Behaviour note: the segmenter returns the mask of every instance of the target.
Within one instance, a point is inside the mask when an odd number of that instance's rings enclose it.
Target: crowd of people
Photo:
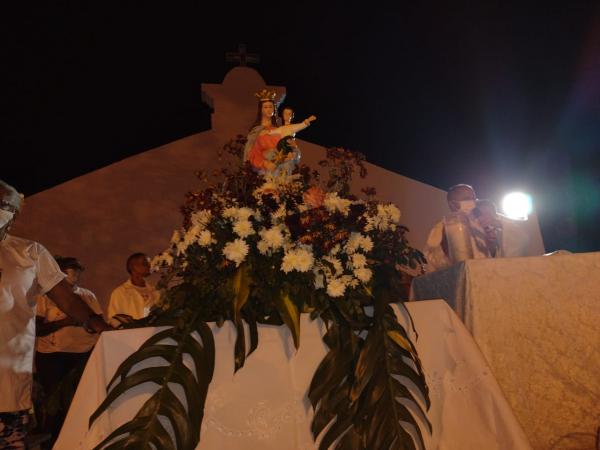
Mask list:
[[[29,449],[31,421],[34,417],[37,434],[48,436],[42,447],[50,448],[57,437],[84,366],[101,332],[117,328],[121,322],[119,318],[139,319],[147,316],[159,298],[159,293],[146,279],[150,274],[150,259],[143,253],[135,253],[127,258],[125,266],[129,278],[113,291],[105,313],[93,292],[79,285],[84,267],[76,257],[52,256],[42,244],[13,236],[9,232],[21,210],[22,196],[11,186],[0,179],[0,449]]]

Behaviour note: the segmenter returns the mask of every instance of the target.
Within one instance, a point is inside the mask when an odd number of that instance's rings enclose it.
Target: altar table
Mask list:
[[[233,364],[234,327],[226,323],[221,329],[211,325],[215,338],[216,352],[215,371],[206,402],[199,449],[254,449],[269,450],[316,449],[310,432],[311,408],[305,395],[316,368],[327,351],[321,339],[324,329],[322,321],[312,321],[304,314],[302,318],[300,348],[296,353],[289,331],[284,327],[259,325],[259,347],[247,360],[245,366],[234,375]],[[478,348],[455,313],[441,300],[408,304],[419,336],[416,345],[425,370],[432,406],[427,414],[434,430],[431,436],[424,430],[427,450],[515,450],[531,449],[522,430]],[[89,360],[59,438],[54,448],[58,450],[91,449],[119,425],[130,419],[149,396],[153,385],[145,384],[124,395],[98,419],[88,431],[88,418],[106,396],[106,386],[119,364],[159,329],[153,328],[104,332]],[[401,323],[408,325],[406,314],[394,306]]]
[[[412,281],[411,300],[444,298],[463,321],[484,355],[534,449],[541,450],[571,448],[594,448],[594,436],[600,424],[600,253],[560,254],[533,257],[469,260],[446,269],[416,278]],[[570,447],[565,442],[579,439],[586,444]]]

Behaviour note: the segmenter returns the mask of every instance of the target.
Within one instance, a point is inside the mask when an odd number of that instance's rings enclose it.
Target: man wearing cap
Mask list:
[[[61,409],[57,414],[46,417],[42,424],[44,431],[51,433],[54,441],[57,437],[72,399],[73,387],[77,385],[83,368],[99,335],[87,332],[82,325],[59,309],[47,295],[37,297],[36,330],[37,340],[35,361],[37,378],[43,388],[45,397],[53,396],[61,400]],[[75,257],[55,257],[57,262],[73,291],[97,314],[102,314],[101,307],[95,295],[90,291],[77,285],[84,267]],[[69,389],[60,389],[64,380],[71,385]]]
[[[35,322],[36,295],[46,294],[58,307],[91,332],[100,332],[113,329],[79,297],[74,293],[71,285],[65,280],[65,276],[50,253],[39,243],[17,237],[7,234],[21,209],[21,197],[13,187],[0,180],[0,396],[0,448],[27,448],[27,426],[31,405],[32,376],[35,340]]]

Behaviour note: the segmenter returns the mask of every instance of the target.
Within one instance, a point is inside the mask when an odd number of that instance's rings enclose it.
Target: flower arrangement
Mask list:
[[[366,199],[350,195],[350,182],[356,166],[364,177],[364,157],[339,148],[328,150],[328,157],[320,166],[329,168],[329,180],[321,187],[320,173],[302,165],[290,175],[260,176],[247,164],[220,172],[220,182],[209,183],[204,189],[188,193],[182,211],[184,217],[182,229],[174,231],[169,247],[153,259],[153,267],[161,272],[162,305],[145,323],[168,324],[173,327],[155,336],[121,365],[110,385],[114,388],[91,419],[91,423],[119,395],[131,386],[152,378],[160,387],[132,422],[139,426],[117,430],[96,448],[101,448],[116,438],[119,443],[158,442],[171,448],[193,449],[199,440],[202,412],[214,364],[214,344],[206,321],[221,324],[230,319],[236,326],[235,371],[239,370],[258,344],[258,323],[283,324],[290,329],[296,349],[300,344],[300,314],[305,312],[324,321],[328,330],[323,339],[330,350],[315,373],[308,395],[314,408],[313,435],[321,440],[320,448],[401,448],[417,448],[415,441],[422,441],[421,431],[413,414],[398,398],[407,399],[420,409],[429,407],[427,388],[418,356],[406,330],[398,323],[389,303],[400,301],[402,267],[415,267],[425,261],[421,253],[407,245],[407,229],[400,224],[401,213],[395,205],[376,201],[374,188],[364,190]],[[130,373],[134,364],[149,356],[162,355],[172,370],[160,369],[151,374]],[[190,408],[186,411],[168,389],[168,381],[182,383]],[[171,419],[177,442],[172,442],[157,419],[160,410]],[[180,360],[183,353],[191,355],[197,365],[195,378]],[[244,141],[240,138],[224,147],[230,153],[239,155]],[[417,396],[397,379],[405,375],[417,388]],[[414,425],[417,435],[413,438],[400,423],[404,421]],[[167,336],[175,340],[176,345],[158,345]],[[250,334],[250,349],[246,349],[246,323]],[[194,330],[201,336],[200,341],[191,337]],[[198,178],[208,181],[201,172]]]

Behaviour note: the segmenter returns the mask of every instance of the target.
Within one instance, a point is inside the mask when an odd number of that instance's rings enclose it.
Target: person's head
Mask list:
[[[496,206],[491,200],[483,199],[476,201],[476,207],[473,211],[473,216],[478,220],[482,227],[497,227],[499,222]]]
[[[150,275],[150,260],[146,254],[137,252],[133,254],[128,257],[126,264],[126,268],[128,273],[132,276],[137,276],[146,277]]]
[[[281,117],[283,122],[283,125],[290,125],[294,117],[294,111],[291,107],[287,106],[286,106],[282,109],[281,113]]]
[[[85,270],[83,265],[74,257],[66,257],[56,256],[55,258],[62,272],[67,275],[66,279],[72,286],[76,286],[80,278],[82,272]]]
[[[257,117],[253,126],[254,127],[259,125],[266,126],[272,126],[277,127],[278,123],[277,110],[275,101],[276,93],[265,89],[264,89],[254,95],[258,98],[258,104]]]
[[[21,208],[21,197],[15,188],[1,180],[0,181],[0,241],[3,240],[6,234],[9,230],[18,214]]]
[[[448,205],[451,211],[454,212],[460,211],[468,214],[476,207],[476,195],[474,190],[471,186],[464,184],[459,184],[454,186],[453,186],[448,190],[447,199]]]

